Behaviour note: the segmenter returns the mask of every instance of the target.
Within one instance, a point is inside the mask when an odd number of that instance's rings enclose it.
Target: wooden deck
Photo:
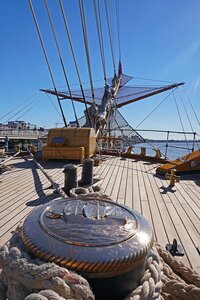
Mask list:
[[[99,180],[98,184],[102,187],[103,191],[114,200],[135,209],[145,216],[153,226],[155,238],[163,247],[176,238],[183,248],[186,254],[181,260],[186,264],[192,267],[200,273],[200,256],[197,251],[196,247],[200,246],[200,175],[188,176],[181,176],[181,181],[172,190],[168,188],[168,183],[165,179],[155,176],[155,172],[156,164],[128,159],[122,159],[118,157],[105,157],[104,162],[97,167],[94,167],[94,174]],[[6,164],[14,167],[13,169],[0,175],[0,245],[8,242],[12,233],[20,222],[37,206],[52,200],[59,196],[51,189],[49,189],[50,183],[42,173],[36,167],[31,158],[26,157],[13,159]],[[49,161],[41,164],[46,170],[55,180],[63,186],[64,176],[62,172],[66,161]],[[81,165],[78,169],[79,176],[81,176]]]

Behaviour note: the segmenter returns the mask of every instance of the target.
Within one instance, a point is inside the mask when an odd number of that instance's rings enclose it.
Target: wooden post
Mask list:
[[[146,156],[146,147],[141,147],[141,150],[140,155],[142,156]]]

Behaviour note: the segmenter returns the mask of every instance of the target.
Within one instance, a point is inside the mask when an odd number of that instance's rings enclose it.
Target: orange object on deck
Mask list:
[[[176,174],[189,174],[200,173],[200,150],[196,150],[182,157],[175,160],[173,160],[165,164],[164,164],[156,169],[156,173],[159,174],[163,175],[170,172],[173,168],[175,170]]]

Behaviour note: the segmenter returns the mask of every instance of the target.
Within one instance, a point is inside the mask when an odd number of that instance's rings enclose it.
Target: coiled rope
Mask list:
[[[0,300],[19,300],[24,299],[28,300],[59,299],[59,300],[66,299],[71,299],[80,300],[85,299],[92,300],[94,297],[87,280],[75,273],[59,266],[53,263],[45,263],[38,259],[32,259],[25,250],[24,246],[17,232],[14,234],[9,247],[4,245],[0,249],[0,268],[2,268],[1,277],[0,292],[1,296]]]
[[[200,275],[191,268],[186,266],[180,261],[175,258],[160,245],[159,244],[155,244],[157,250],[163,265],[163,273],[162,280],[163,284],[162,293],[164,299],[177,300],[175,299],[188,300],[196,300],[200,299]]]
[[[45,263],[38,259],[32,259],[25,250],[24,246],[17,232],[15,232],[11,240],[9,247],[4,245],[0,249],[0,268],[2,268],[0,286],[0,300],[17,300],[21,299],[30,300],[52,300],[73,299],[77,300],[86,299],[90,300],[95,299],[93,294],[86,279],[75,273],[59,266],[53,263]],[[159,258],[155,251],[152,250],[147,261],[146,271],[142,279],[141,284],[132,294],[126,297],[126,300],[131,299],[147,299],[143,297],[148,295],[148,299],[161,299],[160,294],[162,286],[161,278],[162,276],[162,265]]]
[[[84,300],[84,299],[91,300],[95,298],[86,279],[75,273],[59,266],[53,263],[46,263],[36,258],[31,257],[26,250],[17,230],[13,235],[8,246],[3,245],[0,249],[0,267],[2,270],[0,276],[0,300],[61,300],[65,299]],[[200,278],[199,274],[179,261],[159,245],[156,242],[147,259],[146,269],[139,286],[123,300],[148,300],[155,299],[160,300],[164,299],[171,300],[196,300],[200,299]],[[97,187],[87,189],[79,188],[71,191],[71,195],[78,194],[82,197],[94,197],[98,199],[104,199],[109,197],[100,193]]]

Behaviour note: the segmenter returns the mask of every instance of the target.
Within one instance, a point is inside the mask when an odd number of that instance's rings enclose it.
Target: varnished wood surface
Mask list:
[[[111,157],[105,156],[103,162],[98,167],[94,167],[94,173],[97,184],[101,186],[103,192],[110,196],[113,200],[126,205],[138,211],[146,217],[152,225],[154,232],[155,239],[163,246],[172,241],[175,237],[180,245],[181,244],[185,252],[185,256],[181,260],[188,265],[200,272],[200,256],[195,248],[200,246],[200,175],[181,176],[181,180],[172,190],[168,186],[169,182],[163,178],[155,175],[156,164],[128,159],[122,159],[118,157]],[[28,214],[37,206],[46,203],[59,196],[50,188],[50,183],[29,157],[16,158],[8,162],[6,166],[12,166],[12,170],[4,173],[0,176],[0,245],[7,243],[19,223],[23,221]],[[63,167],[69,162],[63,161],[49,161],[41,164],[52,178],[63,187],[64,183]],[[78,171],[79,179],[81,176],[81,166],[79,166]]]

